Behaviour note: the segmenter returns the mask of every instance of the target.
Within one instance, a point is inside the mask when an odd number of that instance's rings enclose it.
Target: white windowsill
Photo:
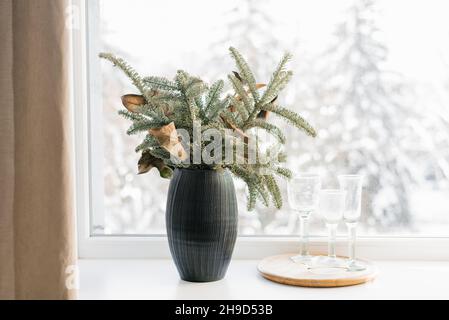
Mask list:
[[[233,260],[224,280],[212,283],[191,283],[180,281],[172,260],[93,260],[79,260],[80,272],[80,284],[79,299],[176,299],[197,300],[206,299],[218,300],[237,299],[260,299],[265,300],[288,299],[302,300],[313,299],[449,299],[449,262],[423,261],[377,261],[380,271],[378,278],[371,283],[350,287],[326,289],[304,288],[288,286],[273,283],[261,277],[256,270],[258,260]]]

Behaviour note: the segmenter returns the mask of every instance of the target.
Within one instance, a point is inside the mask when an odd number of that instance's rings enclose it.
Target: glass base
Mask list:
[[[346,267],[348,271],[353,272],[362,271],[366,270],[366,266],[361,262],[356,260],[352,260],[351,262],[350,260]]]
[[[335,276],[338,275],[344,274],[348,271],[344,268],[332,267],[317,267],[315,268],[308,268],[308,271],[314,274],[319,275]]]
[[[313,258],[311,255],[298,255],[290,257],[291,260],[296,263],[301,263],[306,265],[307,267],[310,264]]]
[[[346,260],[341,258],[336,257],[322,256],[317,256],[312,259],[312,263],[310,264],[310,268],[314,269],[321,268],[330,268],[347,269],[348,265]]]

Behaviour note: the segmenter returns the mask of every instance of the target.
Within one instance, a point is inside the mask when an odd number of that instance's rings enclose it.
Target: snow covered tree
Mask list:
[[[319,82],[315,90],[314,102],[319,114],[315,121],[320,129],[319,138],[310,150],[313,154],[305,161],[305,166],[312,167],[317,160],[325,170],[329,178],[339,173],[360,173],[365,175],[367,188],[364,197],[364,218],[369,225],[379,228],[408,226],[411,222],[408,194],[409,187],[419,180],[421,172],[416,170],[414,164],[416,157],[426,152],[415,143],[419,138],[418,127],[423,116],[415,105],[411,94],[400,75],[389,71],[386,67],[388,51],[381,38],[382,34],[377,26],[375,0],[357,0],[350,9],[348,19],[338,26],[334,44],[316,61],[320,72]],[[311,144],[304,144],[301,148],[309,148]]]

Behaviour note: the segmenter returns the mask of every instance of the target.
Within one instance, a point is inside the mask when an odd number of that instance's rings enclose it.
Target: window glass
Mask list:
[[[268,82],[271,73],[285,49],[295,54],[291,64],[295,77],[280,99],[280,103],[297,111],[316,126],[319,136],[313,139],[284,124],[288,139],[289,167],[296,172],[320,172],[326,187],[337,187],[336,175],[342,173],[362,173],[365,177],[361,233],[367,235],[394,235],[449,236],[449,23],[447,19],[449,4],[446,0],[389,1],[383,0],[343,0],[290,1],[284,0],[196,1],[98,0],[100,5],[99,20],[102,51],[112,52],[124,58],[143,75],[159,75],[172,78],[178,69],[184,69],[209,81],[224,79],[234,67],[226,49],[231,45],[237,48],[247,57],[260,82]],[[127,79],[108,64],[101,62],[103,109],[103,147],[104,158],[102,167],[104,179],[104,234],[165,234],[165,204],[169,181],[160,178],[155,171],[141,176],[136,174],[139,155],[133,152],[143,136],[126,136],[129,123],[116,113],[121,107],[120,95],[136,92]],[[298,219],[289,208],[285,182],[280,181],[284,192],[284,208],[280,211],[260,207],[254,212],[246,212],[245,185],[236,180],[240,214],[239,229],[241,235],[293,235],[298,233]],[[317,213],[311,221],[311,234],[325,234],[324,224]]]

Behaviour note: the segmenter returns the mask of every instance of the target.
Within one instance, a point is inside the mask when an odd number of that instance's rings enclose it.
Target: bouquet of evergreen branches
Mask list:
[[[282,150],[276,146],[285,144],[286,138],[281,129],[268,122],[269,114],[275,114],[309,135],[315,137],[317,132],[298,114],[281,106],[277,102],[280,91],[284,89],[292,76],[292,72],[286,69],[286,64],[291,58],[290,54],[285,54],[273,74],[271,79],[267,85],[258,83],[244,58],[235,48],[229,48],[238,69],[228,76],[233,91],[224,95],[224,81],[220,80],[210,85],[184,71],[178,71],[173,81],[160,77],[142,77],[123,60],[107,53],[101,53],[100,57],[108,60],[118,67],[127,75],[140,93],[122,96],[122,101],[126,109],[118,113],[133,122],[127,134],[147,133],[142,142],[135,150],[142,154],[138,163],[139,175],[148,172],[155,167],[163,178],[170,178],[175,168],[183,168],[209,170],[222,170],[227,169],[237,177],[243,179],[248,187],[248,210],[254,210],[257,198],[268,207],[270,201],[278,208],[282,208],[282,196],[275,176],[290,179],[293,173],[282,165],[286,158]],[[267,132],[279,142],[262,152],[258,141],[259,129]],[[206,136],[206,139],[194,139]]]

